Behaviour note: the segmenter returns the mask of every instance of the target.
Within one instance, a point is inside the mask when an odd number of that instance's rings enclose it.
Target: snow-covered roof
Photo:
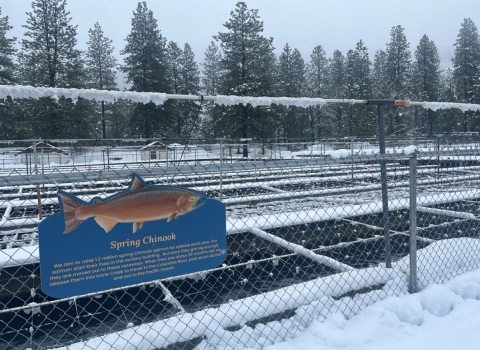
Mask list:
[[[44,153],[61,153],[65,155],[68,155],[69,153],[62,150],[61,149],[50,144],[45,142],[39,142],[35,144],[36,148],[36,152],[39,153],[43,152]],[[34,153],[34,147],[32,144],[32,146],[25,148],[21,150],[14,155],[17,155],[23,153]]]
[[[171,148],[168,146],[159,141],[155,141],[150,143],[145,146],[142,147],[141,150],[157,149],[161,148],[163,149],[167,147]]]

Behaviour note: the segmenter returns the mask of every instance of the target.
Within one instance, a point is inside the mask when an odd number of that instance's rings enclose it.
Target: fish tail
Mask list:
[[[58,193],[59,200],[62,205],[65,221],[65,228],[63,234],[69,233],[76,229],[84,220],[78,220],[75,215],[76,208],[84,207],[85,203],[79,199],[77,199],[66,194],[59,192]]]

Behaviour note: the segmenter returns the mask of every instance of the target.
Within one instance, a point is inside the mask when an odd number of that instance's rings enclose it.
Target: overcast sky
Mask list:
[[[292,47],[299,49],[305,61],[309,61],[311,52],[316,45],[322,45],[330,58],[335,49],[341,50],[345,55],[361,38],[369,49],[372,62],[375,50],[384,49],[390,38],[390,31],[393,26],[400,25],[405,28],[405,32],[413,53],[421,37],[426,34],[436,43],[444,66],[450,64],[456,38],[463,18],[469,17],[480,27],[480,0],[403,0],[399,1],[383,0],[247,0],[247,7],[259,10],[260,19],[264,22],[264,32],[265,36],[274,38],[274,46],[278,55],[287,42]],[[215,34],[226,29],[222,26],[228,19],[238,0],[148,0],[147,5],[153,12],[163,36],[183,47],[184,43],[188,42],[195,53],[197,62],[201,63],[206,49]],[[116,55],[120,58],[119,51],[124,48],[126,37],[131,29],[132,12],[136,7],[138,0],[68,0],[67,5],[73,24],[78,25],[77,36],[79,48],[85,50],[88,39],[88,29],[92,28],[95,22],[99,22],[106,36],[113,40]],[[14,28],[7,34],[22,39],[25,30],[22,26],[26,21],[26,12],[31,10],[31,0],[0,0],[3,16],[9,16],[9,22]]]

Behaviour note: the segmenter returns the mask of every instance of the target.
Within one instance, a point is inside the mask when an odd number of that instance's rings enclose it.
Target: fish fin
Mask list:
[[[107,233],[113,229],[113,228],[118,222],[113,220],[107,219],[103,217],[98,217],[98,216],[94,218],[94,219],[100,227],[102,227],[105,231]]]
[[[133,225],[133,233],[137,233],[135,232],[139,230],[143,227],[144,223],[145,222],[134,222]]]
[[[177,213],[173,213],[168,217],[167,222],[169,222],[176,218],[177,217]]]
[[[63,234],[69,233],[76,229],[84,220],[79,220],[75,217],[75,213],[76,209],[82,207],[87,204],[75,197],[66,194],[59,191],[58,194],[59,202],[62,206],[64,215],[65,223],[65,228]]]
[[[140,189],[145,187],[143,180],[137,175],[135,174],[132,178],[132,182],[131,182],[129,190],[132,191]]]

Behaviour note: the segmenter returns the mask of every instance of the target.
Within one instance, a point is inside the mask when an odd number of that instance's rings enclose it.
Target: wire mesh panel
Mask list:
[[[169,348],[188,349],[259,348],[292,337],[312,322],[338,312],[349,318],[371,304],[388,296],[406,293],[409,288],[411,223],[410,198],[412,153],[416,159],[416,234],[418,287],[422,288],[429,283],[440,282],[457,274],[480,266],[479,232],[477,227],[480,167],[477,149],[467,144],[438,150],[433,143],[418,145],[416,156],[411,147],[390,146],[382,157],[373,143],[349,141],[343,144],[328,142],[248,143],[222,141],[214,144],[180,145],[159,144],[111,146],[83,143],[58,148],[68,160],[64,163],[46,162],[47,144],[36,144],[5,151],[4,159],[15,161],[8,154],[29,155],[28,163],[3,168],[6,175],[0,179],[1,236],[0,245],[0,348],[11,349],[154,349]],[[140,174],[148,184],[173,184],[201,191],[225,204],[227,213],[227,257],[223,264],[211,270],[63,299],[52,298],[41,292],[38,243],[38,224],[46,217],[60,211],[56,192],[61,189],[85,200],[106,196],[127,189],[132,173]],[[385,160],[388,203],[383,202],[379,160]]]

